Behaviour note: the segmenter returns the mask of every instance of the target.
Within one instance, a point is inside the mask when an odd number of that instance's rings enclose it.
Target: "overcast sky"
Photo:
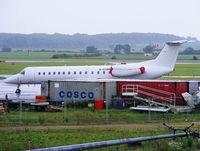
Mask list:
[[[186,36],[197,37],[200,41],[200,0],[0,0],[0,32],[3,33],[58,33],[66,34],[83,33],[91,34],[106,33],[123,33],[121,32],[129,33],[133,32],[154,33],[152,32],[173,34],[186,37]]]

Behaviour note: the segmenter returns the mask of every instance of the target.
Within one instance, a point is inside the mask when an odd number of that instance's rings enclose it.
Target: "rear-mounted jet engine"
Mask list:
[[[113,76],[116,77],[126,77],[135,75],[142,74],[145,72],[145,67],[141,66],[143,67],[136,67],[128,65],[114,65],[116,66],[111,66],[110,69],[109,73]]]

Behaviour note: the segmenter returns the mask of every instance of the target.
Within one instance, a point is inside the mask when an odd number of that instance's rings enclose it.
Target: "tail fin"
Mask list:
[[[167,42],[164,47],[160,53],[154,61],[154,63],[160,66],[166,66],[164,67],[174,68],[178,54],[178,51],[180,47],[182,44],[187,42],[187,40],[181,40],[179,41],[175,41]]]

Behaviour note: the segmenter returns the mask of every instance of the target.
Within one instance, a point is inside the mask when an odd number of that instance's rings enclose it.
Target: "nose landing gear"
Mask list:
[[[21,93],[21,89],[17,88],[15,92],[16,94],[20,94]]]
[[[21,93],[21,89],[20,88],[19,89],[20,85],[19,83],[15,92],[16,94],[20,94]]]

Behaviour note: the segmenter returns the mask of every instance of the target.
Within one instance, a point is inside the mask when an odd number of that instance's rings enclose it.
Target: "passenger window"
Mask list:
[[[49,72],[49,75],[51,75],[51,72]]]
[[[65,72],[63,72],[63,75],[65,75]]]
[[[38,76],[39,75],[42,73],[38,72]]]
[[[100,74],[99,70],[98,72],[97,70],[97,74]]]
[[[53,76],[54,75],[57,73],[53,72]]]
[[[43,75],[45,75],[45,72],[43,72]]]
[[[70,72],[68,72],[68,75],[70,75]]]
[[[81,70],[79,73],[80,74],[82,74]]]
[[[58,75],[60,75],[60,72],[58,72]]]
[[[92,72],[91,70],[91,74],[94,74],[93,70]]]
[[[105,74],[105,71],[103,71],[103,74]]]
[[[76,72],[73,73],[76,74]]]
[[[87,71],[85,71],[85,74],[87,74]]]

